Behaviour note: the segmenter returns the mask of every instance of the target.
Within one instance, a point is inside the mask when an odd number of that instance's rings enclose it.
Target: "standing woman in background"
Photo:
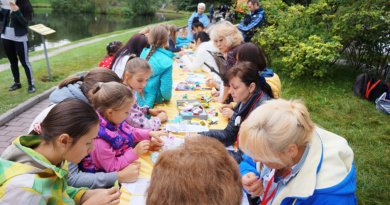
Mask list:
[[[21,88],[20,77],[18,63],[18,57],[25,70],[26,75],[28,80],[28,93],[34,93],[35,91],[34,80],[33,76],[32,67],[29,61],[28,54],[28,40],[27,36],[28,30],[28,21],[32,19],[33,10],[31,3],[27,0],[1,0],[1,10],[0,15],[1,29],[1,37],[5,52],[8,58],[11,65],[11,69],[13,76],[14,80],[14,84],[9,88],[9,91],[13,91]]]

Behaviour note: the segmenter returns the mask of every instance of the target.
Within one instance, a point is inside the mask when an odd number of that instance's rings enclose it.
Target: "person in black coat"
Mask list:
[[[221,142],[227,147],[238,162],[241,161],[241,155],[240,151],[234,148],[238,139],[238,134],[240,125],[250,113],[253,110],[259,106],[265,101],[271,99],[272,93],[270,86],[266,83],[265,78],[261,76],[261,72],[259,72],[255,65],[249,62],[244,61],[236,64],[229,70],[226,76],[230,86],[229,92],[234,100],[237,104],[233,109],[234,113],[230,119],[225,129],[221,130],[213,130],[197,133],[200,135],[206,136],[218,139]]]
[[[32,67],[29,61],[28,52],[28,40],[27,36],[28,30],[28,21],[32,19],[33,10],[31,4],[28,0],[16,0],[16,2],[9,1],[0,1],[2,2],[1,6],[0,19],[1,37],[5,52],[9,61],[11,65],[11,69],[13,76],[14,80],[14,84],[10,87],[9,86],[9,91],[13,91],[21,88],[20,77],[18,63],[18,57],[20,62],[24,68],[28,81],[28,92],[31,93],[35,92],[34,80],[33,75]]]

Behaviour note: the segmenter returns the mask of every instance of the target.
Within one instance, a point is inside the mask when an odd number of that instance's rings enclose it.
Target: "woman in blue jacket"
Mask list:
[[[278,99],[269,101],[253,111],[247,119],[241,126],[240,133],[239,146],[248,156],[244,155],[243,160],[240,164],[240,169],[244,189],[252,196],[261,196],[261,205],[292,204],[339,204],[348,205],[357,204],[355,195],[356,187],[356,173],[353,161],[354,157],[353,152],[344,138],[315,126],[311,120],[306,107],[301,102]]]
[[[161,25],[157,25],[150,30],[148,37],[148,41],[150,45],[150,48],[145,48],[142,52],[140,56],[142,59],[146,59],[150,64],[152,68],[152,73],[148,81],[143,93],[137,93],[137,98],[139,106],[149,106],[149,108],[153,108],[155,102],[160,103],[164,101],[170,101],[172,94],[172,67],[174,54],[170,51],[165,49],[165,47],[168,47],[168,31]]]

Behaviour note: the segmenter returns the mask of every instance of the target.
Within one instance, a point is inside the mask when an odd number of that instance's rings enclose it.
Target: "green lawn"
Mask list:
[[[30,0],[30,1],[34,8],[35,7],[50,7],[50,1],[48,0]]]
[[[357,171],[357,194],[359,204],[388,204],[390,187],[389,175],[390,167],[389,152],[390,138],[390,116],[386,115],[375,109],[375,105],[367,101],[354,96],[352,89],[354,79],[358,72],[346,66],[335,66],[334,71],[325,79],[319,80],[303,78],[292,80],[281,73],[282,87],[282,97],[289,99],[300,99],[304,101],[308,108],[315,123],[320,126],[328,130],[338,134],[346,138],[354,151],[355,157],[355,163]]]
[[[114,40],[119,40],[125,43],[136,31],[131,33],[109,38],[102,41],[78,48],[72,49],[50,58],[50,63],[54,80],[49,82],[44,81],[47,77],[47,71],[46,64],[44,59],[37,61],[31,63],[34,70],[34,75],[36,82],[37,93],[31,94],[27,94],[27,82],[23,69],[20,67],[21,77],[21,81],[23,88],[13,92],[8,92],[8,88],[13,82],[10,70],[3,71],[0,75],[0,97],[0,114],[2,114],[33,96],[43,92],[48,89],[58,84],[63,79],[68,76],[77,72],[90,69],[97,66],[101,59],[103,59],[106,53],[105,48],[108,43]],[[114,32],[109,34],[105,34],[74,42],[75,43],[100,37],[123,33],[128,30]],[[186,24],[187,18],[182,18],[182,19],[170,21],[167,23],[171,23],[181,26]]]

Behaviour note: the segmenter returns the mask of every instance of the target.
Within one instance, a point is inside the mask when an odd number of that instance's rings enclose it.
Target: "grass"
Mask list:
[[[115,40],[119,40],[125,43],[137,31],[124,35],[108,38],[99,42],[69,50],[65,52],[50,58],[50,64],[54,78],[52,81],[47,82],[47,71],[46,64],[44,59],[37,61],[31,63],[34,70],[34,75],[36,82],[37,93],[31,94],[27,94],[27,81],[22,67],[20,69],[21,81],[23,88],[13,92],[8,92],[8,88],[13,81],[11,72],[8,70],[1,72],[0,79],[1,84],[0,85],[0,108],[0,115],[30,98],[56,85],[67,76],[84,70],[88,70],[96,66],[105,55],[105,48],[108,42]],[[126,30],[100,35],[90,38],[74,42],[75,43],[96,38],[105,37],[114,34],[120,34],[126,32]],[[186,18],[171,21],[167,22],[180,26],[185,25],[187,20]]]
[[[300,99],[304,101],[310,111],[313,121],[322,127],[346,138],[353,150],[355,155],[355,163],[357,171],[357,194],[359,204],[387,204],[390,197],[390,181],[389,173],[390,167],[389,152],[390,138],[390,117],[375,109],[375,105],[367,101],[354,96],[352,89],[353,83],[358,72],[346,66],[336,66],[334,71],[326,79],[318,80],[303,78],[293,80],[280,73],[282,81],[282,97],[288,99]]]
[[[30,1],[34,8],[35,7],[50,7],[51,5],[49,0],[30,0]]]

